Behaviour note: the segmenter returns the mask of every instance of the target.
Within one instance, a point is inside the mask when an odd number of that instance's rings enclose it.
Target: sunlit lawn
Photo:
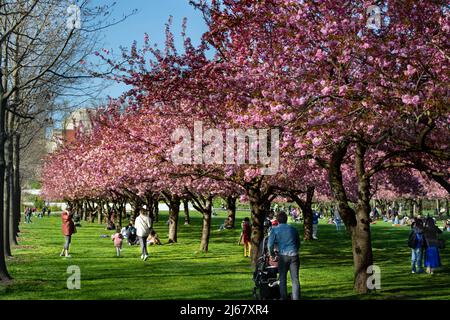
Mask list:
[[[9,271],[15,279],[10,285],[0,285],[0,299],[252,299],[252,277],[253,269],[248,258],[243,258],[243,248],[237,245],[241,229],[220,231],[218,229],[226,214],[220,210],[213,222],[209,253],[205,254],[198,251],[201,231],[201,216],[193,212],[191,225],[184,225],[180,217],[178,244],[166,244],[167,235],[166,214],[162,212],[160,222],[154,225],[163,241],[163,245],[149,248],[150,258],[145,262],[141,261],[138,246],[124,246],[121,257],[117,259],[110,236],[112,232],[99,225],[85,222],[74,236],[71,251],[72,259],[58,257],[63,244],[60,217],[38,219],[34,217],[32,225],[21,225],[20,246],[13,249],[13,258],[8,259]],[[445,268],[433,275],[410,273],[410,249],[405,245],[410,227],[394,227],[386,223],[379,223],[372,226],[375,263],[381,268],[381,290],[363,297],[355,295],[352,289],[352,260],[350,240],[345,231],[337,232],[334,226],[321,221],[319,228],[319,240],[309,243],[302,242],[300,255],[301,261],[300,275],[302,299],[450,299],[450,252],[446,248],[441,256]],[[67,290],[67,267],[71,265],[78,265],[81,271],[81,290]],[[237,226],[248,212],[239,212]],[[294,224],[299,228],[302,234],[302,225]],[[447,244],[450,237],[446,231]],[[100,235],[109,235],[105,239]]]

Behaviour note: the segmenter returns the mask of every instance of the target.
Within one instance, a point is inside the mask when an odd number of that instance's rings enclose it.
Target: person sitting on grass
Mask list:
[[[399,219],[397,214],[395,214],[393,219],[392,221],[392,225],[395,226],[399,226]]]
[[[109,218],[108,217],[107,223],[106,230],[115,230],[116,228],[116,227],[113,221]]]
[[[402,216],[404,217],[400,220],[399,224],[402,226],[407,225],[407,224],[409,220],[407,216]]]
[[[233,228],[233,224],[232,219],[231,217],[227,217],[224,221],[219,227],[219,231],[221,231],[227,229],[231,229]]]
[[[450,219],[447,219],[444,223],[444,232],[445,230],[449,232],[450,232]]]
[[[127,228],[127,237],[128,245],[133,245],[137,243],[137,231],[132,222],[130,222]]]
[[[119,227],[116,228],[116,233],[114,233],[111,237],[112,240],[116,249],[116,254],[119,258],[122,247],[123,240],[124,238],[121,232],[120,231]]]
[[[152,229],[150,232],[150,234],[149,238],[147,242],[150,245],[162,245],[162,244],[156,232]]]

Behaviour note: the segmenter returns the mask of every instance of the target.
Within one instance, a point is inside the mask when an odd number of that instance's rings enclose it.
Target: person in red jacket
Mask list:
[[[60,255],[60,256],[64,256],[67,258],[71,257],[70,256],[69,251],[69,247],[71,242],[71,238],[72,234],[76,232],[75,225],[72,219],[72,213],[70,212],[70,208],[68,207],[67,209],[63,211],[61,216],[62,218],[62,232],[65,238],[65,242],[64,247]]]

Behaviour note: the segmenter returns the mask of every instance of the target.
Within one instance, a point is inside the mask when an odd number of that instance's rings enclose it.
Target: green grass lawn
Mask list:
[[[252,277],[253,269],[248,258],[243,257],[243,248],[237,245],[240,229],[218,231],[218,226],[224,221],[225,213],[219,210],[219,216],[214,218],[210,243],[210,251],[206,254],[199,252],[201,225],[201,216],[193,212],[191,225],[183,225],[180,218],[178,244],[166,244],[168,228],[165,223],[168,214],[162,212],[160,222],[154,226],[163,241],[163,245],[149,248],[150,259],[145,262],[141,261],[138,246],[124,246],[121,257],[117,259],[110,236],[113,231],[106,231],[102,225],[84,223],[73,237],[71,249],[72,259],[59,257],[63,242],[60,217],[38,219],[34,217],[32,225],[21,225],[20,246],[13,248],[13,256],[7,262],[14,281],[7,285],[0,285],[0,299],[244,299],[252,299]],[[382,222],[372,226],[374,260],[381,269],[381,289],[366,296],[356,296],[352,289],[353,270],[350,239],[345,231],[337,232],[333,225],[327,225],[321,220],[317,241],[301,244],[301,260],[300,275],[302,299],[450,299],[450,256],[448,248],[441,253],[444,268],[433,275],[410,273],[410,249],[405,245],[410,227],[395,227]],[[78,265],[81,271],[81,290],[68,290],[66,284],[68,276],[66,268],[71,265]],[[239,212],[237,223],[238,227],[242,218],[249,213]],[[449,232],[444,234],[448,244]],[[302,225],[296,225],[302,234]],[[109,238],[100,238],[105,233]]]

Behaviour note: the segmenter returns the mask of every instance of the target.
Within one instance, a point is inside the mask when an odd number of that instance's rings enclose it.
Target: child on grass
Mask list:
[[[120,252],[122,248],[123,239],[124,239],[123,235],[122,235],[119,227],[116,228],[116,233],[111,236],[111,238],[114,243],[116,250],[117,257],[121,256],[120,255]]]

